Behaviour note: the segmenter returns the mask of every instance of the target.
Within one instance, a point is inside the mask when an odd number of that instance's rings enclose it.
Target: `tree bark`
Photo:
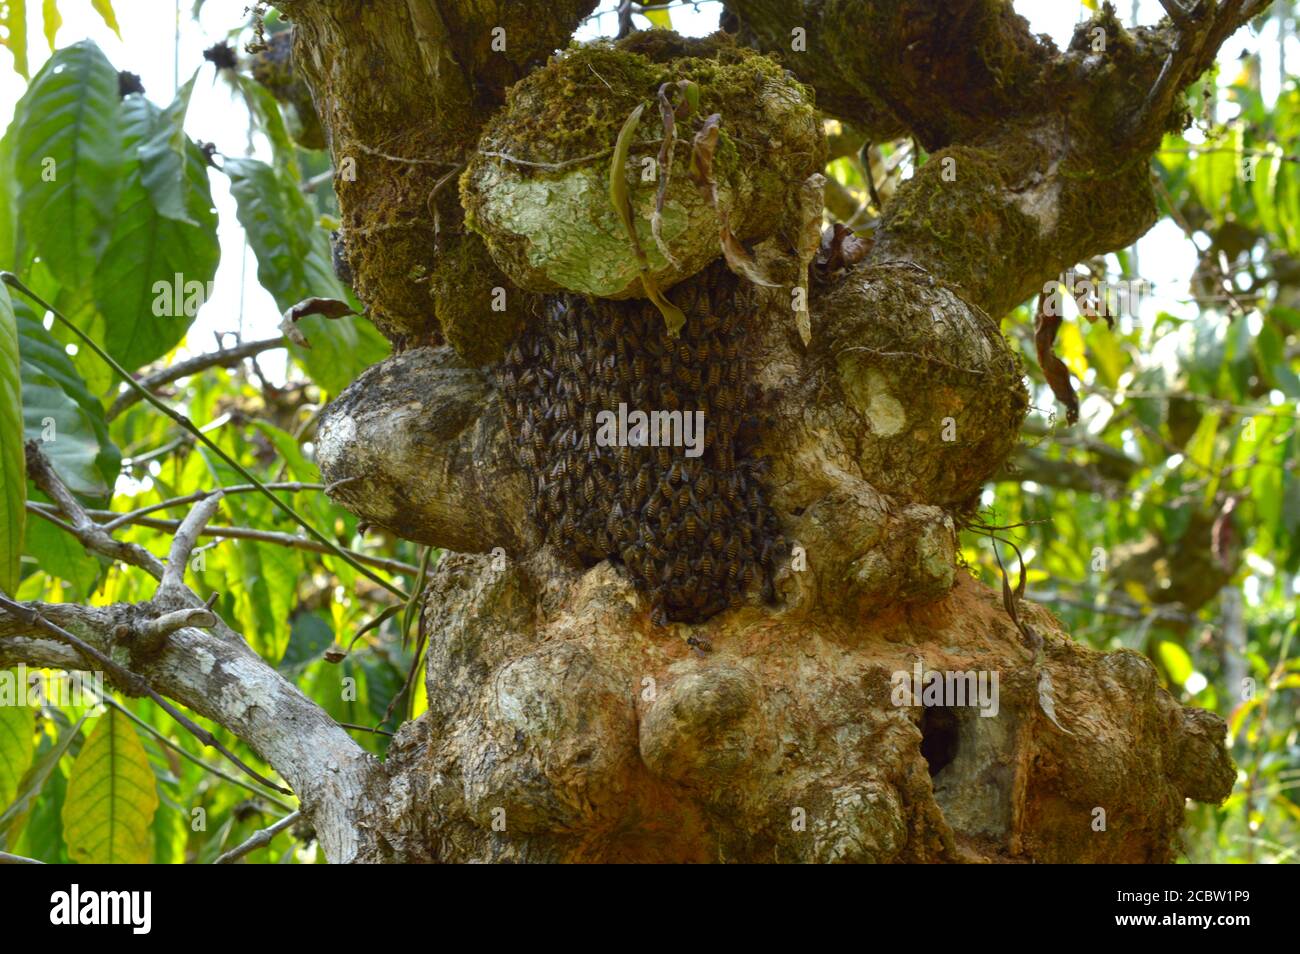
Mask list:
[[[1227,0],[1175,24],[1125,29],[1108,8],[1083,25],[1063,52],[1033,36],[1007,2],[728,0],[726,19],[737,40],[647,35],[601,51],[608,74],[581,50],[543,66],[595,3],[474,0],[281,0],[333,154],[348,262],[369,315],[398,348],[324,411],[317,455],[336,500],[369,522],[446,550],[424,601],[429,711],[401,728],[381,768],[241,644],[184,629],[146,669],[158,687],[246,738],[295,786],[333,861],[1171,861],[1185,799],[1221,801],[1234,782],[1221,718],[1174,702],[1148,660],[1132,652],[1098,653],[1075,644],[1045,609],[976,584],[958,564],[957,529],[969,522],[981,488],[1014,452],[1028,397],[997,320],[1076,261],[1130,244],[1156,220],[1148,160],[1164,131],[1181,123],[1180,92],[1208,66],[1222,41],[1267,4]],[[497,390],[490,367],[513,341],[577,299],[543,299],[529,281],[545,250],[502,242],[481,214],[493,164],[529,162],[546,189],[572,170],[607,169],[625,104],[656,101],[644,77],[695,76],[701,97],[737,104],[707,79],[737,64],[797,115],[806,93],[740,46],[771,55],[814,91],[819,107],[877,142],[909,133],[932,154],[886,205],[865,260],[808,279],[821,217],[818,141],[780,184],[781,197],[734,266],[773,284],[744,292],[754,457],[766,461],[763,496],[791,549],[773,568],[771,587],[708,619],[657,627],[648,597],[616,556],[597,561],[544,541],[528,491],[543,466],[521,458],[508,395]],[[792,142],[735,106],[720,118],[728,147],[787,163]],[[926,674],[997,681],[997,696],[933,706],[900,690]],[[532,108],[555,155],[501,155],[502,116],[526,120]],[[586,110],[604,148],[573,156],[545,117]],[[11,631],[0,655],[71,666],[67,648]],[[721,146],[718,175],[730,202],[760,194],[761,159],[727,169]],[[689,130],[708,130],[686,111],[671,177],[691,181]],[[69,624],[110,645],[113,621],[89,609]],[[593,188],[589,216],[572,227],[610,221],[609,196]],[[654,202],[635,184],[634,217]]]

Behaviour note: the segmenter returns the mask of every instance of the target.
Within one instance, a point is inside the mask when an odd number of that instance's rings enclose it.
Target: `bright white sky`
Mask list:
[[[114,0],[122,31],[121,41],[106,28],[87,0],[58,0],[65,20],[56,40],[60,46],[88,37],[96,41],[116,67],[140,74],[148,96],[161,105],[169,103],[177,86],[202,65],[205,77],[196,87],[186,126],[192,138],[215,142],[226,155],[249,154],[269,160],[268,146],[259,136],[249,142],[245,109],[224,84],[213,84],[213,67],[202,60],[202,51],[246,21],[248,0],[206,0],[197,21],[191,15],[194,0]],[[280,318],[273,300],[256,282],[256,262],[245,246],[225,177],[212,175],[212,188],[221,223],[222,256],[213,298],[205,305],[189,334],[188,345],[194,351],[211,350],[216,331],[241,331],[252,338],[273,334]],[[1142,318],[1152,318],[1158,309],[1190,315],[1191,310],[1179,305],[1195,262],[1194,252],[1175,225],[1164,221],[1139,243],[1140,274],[1155,290],[1144,304]],[[1280,78],[1275,25],[1270,23],[1259,39],[1244,30],[1226,44],[1221,54],[1226,82],[1236,75],[1235,61],[1244,50],[1262,50],[1265,93],[1270,98],[1276,95]],[[1017,0],[1015,8],[1029,19],[1035,31],[1045,33],[1064,45],[1084,9],[1073,0]],[[716,28],[719,4],[701,1],[697,10],[688,5],[670,8],[678,31],[700,36]],[[11,70],[7,52],[0,52],[0,122],[7,124],[25,83]],[[602,0],[600,16],[588,23],[578,35],[585,38],[616,30],[615,0]],[[33,74],[50,54],[38,22],[30,24],[29,55]],[[1157,0],[1139,0],[1138,22],[1154,22],[1163,14]],[[1300,63],[1300,45],[1292,38],[1287,53],[1290,63]],[[266,357],[264,370],[273,377],[282,374],[271,354]],[[34,21],[39,3],[28,0]],[[1118,6],[1124,11],[1130,0],[1119,0]]]

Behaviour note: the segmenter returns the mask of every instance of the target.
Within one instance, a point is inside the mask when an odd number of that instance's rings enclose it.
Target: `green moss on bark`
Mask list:
[[[716,40],[714,57],[681,56],[661,63],[644,54],[603,42],[570,50],[511,89],[505,108],[491,120],[460,183],[467,224],[484,238],[495,261],[517,285],[535,291],[566,289],[609,298],[640,296],[639,265],[608,198],[609,165],[619,129],[638,104],[654,104],[661,85],[687,79],[699,88],[699,110],[677,123],[677,143],[663,215],[662,237],[676,263],[663,254],[650,231],[659,171],[647,162],[656,158],[664,132],[657,107],[648,108],[634,135],[626,172],[639,236],[658,285],[664,289],[700,270],[720,254],[718,217],[711,203],[690,180],[691,139],[705,116],[720,113],[722,130],[713,165],[720,203],[729,215],[731,229],[742,241],[764,238],[779,230],[790,195],[824,163],[824,137],[808,91],[767,58]],[[669,56],[680,47],[667,41],[647,52]]]

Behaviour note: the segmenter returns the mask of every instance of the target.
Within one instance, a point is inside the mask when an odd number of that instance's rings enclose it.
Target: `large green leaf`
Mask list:
[[[21,267],[18,261],[18,242],[15,211],[15,197],[12,161],[12,136],[7,133],[0,140],[0,267],[17,272]]]
[[[43,792],[49,778],[57,769],[60,761],[67,752],[76,750],[81,730],[88,716],[83,714],[75,724],[61,728],[53,744],[38,755],[33,765],[24,775],[17,798],[0,812],[0,844],[12,844],[20,835],[24,824],[34,804]]]
[[[16,697],[0,703],[0,809],[6,808],[14,801],[22,778],[31,764],[34,750],[34,709]],[[26,693],[26,687],[19,681],[17,669],[0,672],[0,677],[14,693]]]
[[[120,104],[125,143],[139,157],[131,164],[118,201],[111,238],[93,282],[95,303],[104,321],[104,347],[123,365],[132,370],[164,355],[181,342],[207,293],[207,283],[214,278],[221,253],[204,156],[180,130],[189,84],[175,104],[164,112],[140,95],[129,96]]]
[[[238,74],[237,82],[256,126],[267,136],[272,148],[272,153],[277,169],[293,178],[298,178],[297,166],[294,160],[297,150],[285,124],[278,102],[266,87],[262,86],[255,78],[245,74]]]
[[[0,283],[0,589],[12,595],[17,590],[26,514],[26,479],[22,403],[21,364],[16,318],[7,287]]]
[[[173,103],[160,112],[139,94],[133,94],[124,101],[125,143],[128,149],[134,146],[140,163],[142,183],[149,194],[159,214],[167,218],[198,225],[189,212],[189,194],[192,187],[193,172],[188,166],[195,158],[203,168],[203,157],[190,154],[191,143],[183,128],[196,77],[192,77],[179,91]],[[142,104],[152,107],[146,110],[139,108]],[[202,178],[206,187],[206,173]]]
[[[87,497],[102,499],[110,496],[120,468],[120,453],[110,439],[102,405],[93,397],[60,343],[45,329],[26,302],[14,301],[14,310],[17,320],[24,430],[26,439],[40,442],[43,451],[71,489]]]
[[[17,206],[19,220],[32,243],[61,283],[72,288],[89,287],[110,232],[124,163],[118,119],[118,74],[94,43],[85,41],[57,51],[34,79],[15,111],[16,135],[13,154],[14,174],[19,187]]]
[[[282,311],[306,298],[315,296],[342,299],[347,295],[334,273],[328,238],[291,176],[255,159],[228,159],[224,167],[232,182],[232,192],[238,204],[238,215],[258,260],[258,277]],[[332,320],[312,315],[298,323],[311,345],[310,349],[292,348],[295,356],[319,385],[336,394],[367,367],[384,357],[388,345],[367,320],[348,317]]]
[[[63,813],[64,834],[71,858],[78,863],[147,863],[151,858],[150,826],[158,804],[156,782],[144,749],[130,720],[110,707],[99,721],[72,767]]]

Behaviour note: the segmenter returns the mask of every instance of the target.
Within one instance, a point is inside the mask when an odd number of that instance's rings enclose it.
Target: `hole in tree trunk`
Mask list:
[[[947,707],[927,707],[923,710],[920,726],[922,737],[920,749],[921,753],[928,763],[930,776],[934,777],[955,759],[958,749],[958,735],[959,725],[956,711]]]

